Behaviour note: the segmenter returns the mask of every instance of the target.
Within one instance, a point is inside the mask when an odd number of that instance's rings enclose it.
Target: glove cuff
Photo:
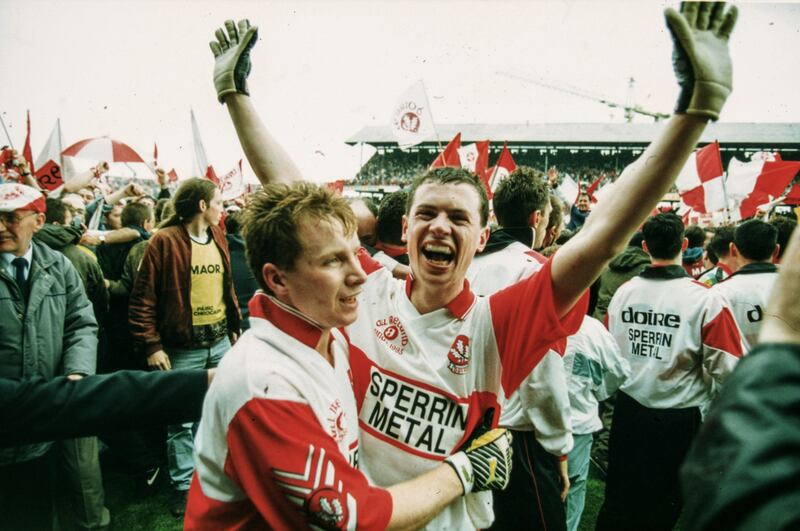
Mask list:
[[[445,460],[445,462],[452,467],[461,482],[463,489],[463,494],[465,495],[470,493],[474,485],[474,474],[472,465],[469,458],[465,452],[458,452],[449,456]]]
[[[691,100],[685,114],[705,117],[715,121],[719,119],[720,112],[730,94],[731,90],[727,87],[718,83],[705,81],[696,81]]]

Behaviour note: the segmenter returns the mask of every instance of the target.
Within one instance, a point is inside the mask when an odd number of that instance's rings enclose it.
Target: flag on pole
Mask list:
[[[570,205],[574,204],[578,196],[580,190],[580,186],[569,175],[565,175],[560,185],[555,189],[555,193],[561,198],[561,200]]]
[[[504,142],[503,148],[499,155],[495,165],[487,170],[489,176],[489,182],[490,198],[491,198],[499,185],[509,174],[515,170],[517,166],[510,151],[507,147],[507,142]]]
[[[193,110],[190,109],[194,151],[195,151],[195,162],[196,166],[195,170],[195,174],[205,176],[211,180],[218,183],[218,179],[215,181],[216,175],[213,169],[209,166],[205,151],[200,134],[199,129]],[[212,174],[214,178],[211,177]]]
[[[708,213],[724,209],[727,205],[723,167],[718,142],[715,141],[691,154],[676,180],[676,186],[682,201],[698,213]]]
[[[392,132],[397,141],[399,148],[404,149],[435,137],[435,127],[429,106],[423,82],[419,80],[407,89],[400,97],[392,113],[390,124]]]
[[[153,166],[154,168],[158,166],[158,151],[157,144],[158,143],[154,142],[153,159]]]
[[[766,205],[787,193],[787,188],[792,184],[793,180],[800,170],[800,162],[777,160],[770,161],[758,160],[742,162],[734,158],[729,163],[726,184],[729,199],[733,207],[731,214],[734,220],[746,219],[755,215],[759,207]]]
[[[178,181],[178,176],[174,168],[167,173],[167,175],[170,183],[174,183]]]
[[[26,111],[27,117],[27,132],[25,141],[23,149],[23,157],[28,162],[29,170],[32,174],[35,170],[34,165],[32,157],[32,152],[30,140],[31,131],[30,120],[30,115],[29,111],[30,110]]]
[[[245,193],[245,189],[242,171],[242,159],[240,159],[233,169],[221,177],[219,178],[221,194],[222,199],[225,201],[236,199]]]
[[[213,166],[209,165],[204,175],[207,179],[211,181],[218,187],[221,185],[219,177],[217,175]]]
[[[429,168],[446,167],[461,167],[461,163],[458,150],[461,146],[461,133],[459,132],[448,144],[445,148],[435,159]]]
[[[476,174],[483,185],[488,197],[491,198],[492,194],[489,184],[488,165],[488,160],[490,141],[486,140],[473,143],[457,149],[461,167]]]
[[[63,184],[64,176],[62,170],[63,163],[61,154],[62,152],[62,141],[60,125],[60,119],[57,119],[45,145],[36,160],[36,166],[38,169],[34,174],[37,181],[42,188],[49,190],[54,190]]]

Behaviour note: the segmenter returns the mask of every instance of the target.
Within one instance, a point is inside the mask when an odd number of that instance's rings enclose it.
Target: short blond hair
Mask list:
[[[292,270],[303,248],[298,233],[300,224],[307,220],[319,220],[332,219],[340,221],[347,235],[354,234],[357,229],[357,219],[346,201],[326,188],[307,182],[297,182],[290,184],[270,184],[251,196],[248,204],[243,211],[242,231],[245,241],[248,264],[259,284],[265,291],[270,292],[263,278],[262,271],[264,264],[271,263],[284,270]]]

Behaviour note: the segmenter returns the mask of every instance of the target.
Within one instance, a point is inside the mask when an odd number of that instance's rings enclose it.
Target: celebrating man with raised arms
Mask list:
[[[432,170],[418,177],[411,187],[404,228],[413,276],[406,282],[397,281],[362,253],[361,264],[366,273],[355,322],[346,328],[362,439],[360,467],[375,485],[390,485],[431,469],[461,444],[483,417],[516,389],[553,342],[576,332],[583,316],[585,292],[611,258],[623,249],[632,233],[667,192],[710,119],[717,119],[731,88],[732,70],[726,42],[736,21],[735,7],[726,12],[722,3],[686,3],[679,13],[669,8],[665,14],[675,42],[674,65],[681,89],[676,112],[636,163],[627,168],[615,185],[616,193],[596,207],[581,231],[533,276],[487,298],[477,298],[464,278],[475,252],[483,248],[488,238],[488,203],[483,188],[472,173],[448,167]],[[257,30],[246,21],[228,22],[211,47],[216,59],[214,79],[220,101],[225,102],[251,166],[264,184],[302,180],[299,170],[263,125],[248,95],[246,79],[250,69],[249,53],[256,40]],[[472,496],[457,499],[429,525],[433,528],[487,528],[492,519],[489,500]]]

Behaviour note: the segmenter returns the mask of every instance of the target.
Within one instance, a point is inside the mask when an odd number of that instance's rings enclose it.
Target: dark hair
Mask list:
[[[270,294],[270,291],[264,280],[262,271],[264,264],[271,263],[284,270],[292,270],[298,257],[303,250],[298,234],[300,224],[309,219],[324,220],[331,219],[341,221],[345,234],[354,234],[358,226],[354,213],[345,199],[335,195],[329,189],[310,183],[301,181],[290,184],[269,184],[251,196],[248,205],[243,211],[243,230],[247,258],[251,271],[261,287]]]
[[[644,240],[644,234],[640,231],[636,231],[631,237],[628,243],[628,246],[633,247],[641,248]]]
[[[402,241],[402,218],[405,212],[405,207],[408,196],[407,192],[401,190],[390,193],[384,196],[382,200],[378,211],[376,229],[377,236],[379,241],[395,245],[404,245]]]
[[[642,230],[644,237],[650,256],[657,259],[674,259],[681,251],[684,234],[684,227],[681,218],[672,212],[666,213],[660,213],[648,219],[644,224]]]
[[[561,202],[555,194],[550,194],[549,199],[551,206],[551,210],[548,221],[547,229],[549,230],[555,227],[560,226],[563,222],[563,211]]]
[[[707,246],[707,251],[709,254],[713,253],[718,258],[723,258],[729,255],[730,249],[730,243],[734,241],[734,229],[731,227],[723,226],[717,228],[714,235],[709,242]]]
[[[757,219],[750,219],[740,224],[736,229],[734,235],[734,244],[741,255],[748,260],[761,261],[770,259],[777,243],[777,236],[778,232],[776,228],[768,223]]]
[[[167,198],[161,198],[157,200],[154,209],[155,219],[158,224],[162,219],[163,214],[165,207],[171,200]]]
[[[142,203],[134,202],[126,205],[123,209],[121,215],[121,223],[123,227],[127,227],[136,226],[143,227],[145,223],[153,218],[153,214],[149,206]]]
[[[797,220],[784,215],[779,215],[772,218],[769,223],[777,229],[777,242],[780,246],[778,254],[778,259],[782,258],[784,252],[787,246],[793,232],[797,226]]]
[[[46,204],[45,221],[50,224],[54,223],[65,224],[66,216],[66,212],[71,212],[71,208],[65,203],[59,199],[48,197],[45,202]]]
[[[698,247],[703,248],[704,246],[706,235],[705,231],[698,225],[689,225],[685,230],[684,236],[688,241],[688,248],[694,248]]]
[[[231,235],[239,234],[243,215],[243,211],[237,211],[227,215],[224,220],[226,232]]]
[[[548,187],[541,172],[526,166],[521,166],[516,169],[505,179],[498,186],[493,198],[493,208],[499,224],[503,227],[524,227],[528,226],[530,215],[537,210],[544,213],[549,199]]]
[[[216,185],[211,181],[207,179],[195,178],[191,178],[184,181],[180,184],[173,197],[172,202],[175,208],[175,213],[163,220],[160,225],[161,228],[185,224],[191,221],[200,211],[199,201],[204,200],[207,204],[212,200],[217,189]]]
[[[475,174],[465,169],[449,167],[432,168],[418,176],[413,180],[408,193],[408,199],[406,205],[406,213],[410,214],[418,187],[428,184],[465,184],[473,187],[477,194],[480,202],[479,212],[481,227],[486,226],[489,215],[489,207],[487,194],[483,185]]]

